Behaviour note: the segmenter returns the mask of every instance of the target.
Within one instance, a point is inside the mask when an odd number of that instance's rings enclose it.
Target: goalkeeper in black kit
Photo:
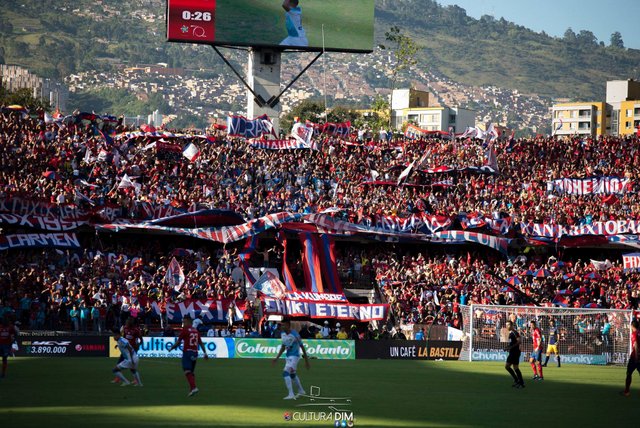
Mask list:
[[[509,352],[506,360],[505,369],[510,373],[514,380],[514,384],[512,386],[516,388],[523,388],[525,387],[522,374],[519,368],[519,363],[521,355],[520,344],[521,340],[519,334],[514,327],[513,322],[507,320],[506,326],[509,332],[509,344],[506,349]]]

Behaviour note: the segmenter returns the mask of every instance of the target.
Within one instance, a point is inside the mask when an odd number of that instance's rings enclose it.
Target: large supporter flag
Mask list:
[[[351,130],[351,121],[336,123],[325,123],[322,127],[322,133],[336,137],[347,138],[350,136]]]
[[[640,253],[628,253],[630,254],[625,254],[621,257],[623,257],[623,266],[624,270],[629,270],[636,269],[640,268]]]
[[[275,276],[272,272],[266,271],[255,283],[253,286],[254,289],[260,292],[269,297],[278,299],[282,299],[286,297],[286,286],[281,282],[279,278]]]
[[[185,276],[181,267],[178,261],[173,257],[167,269],[165,276],[165,282],[176,290],[180,290],[185,282]]]
[[[242,116],[227,116],[227,132],[229,136],[235,136],[247,138],[258,138],[264,135],[271,134],[275,135],[273,131],[273,124],[266,114],[250,120]]]

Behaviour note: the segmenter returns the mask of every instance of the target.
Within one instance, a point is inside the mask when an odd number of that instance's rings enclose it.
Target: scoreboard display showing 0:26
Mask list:
[[[283,0],[167,0],[167,42],[195,43],[227,47],[244,47],[307,51],[360,52],[364,53],[373,51],[375,0],[300,0],[295,8]]]
[[[215,40],[215,22],[216,0],[167,0],[167,39],[171,41],[196,43],[213,44]]]

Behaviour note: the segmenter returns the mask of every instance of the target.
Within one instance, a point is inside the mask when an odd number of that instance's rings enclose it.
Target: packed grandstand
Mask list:
[[[306,319],[346,319],[365,335],[368,321],[377,321],[376,327],[416,323],[461,327],[460,304],[534,305],[585,308],[639,309],[640,289],[636,255],[640,217],[637,176],[640,163],[639,137],[541,137],[517,139],[508,134],[477,138],[441,134],[411,138],[402,134],[387,137],[353,132],[351,136],[320,134],[312,148],[268,150],[250,140],[229,136],[219,129],[200,134],[150,129],[128,129],[115,117],[84,113],[55,118],[14,108],[3,108],[0,118],[0,317],[8,314],[27,328],[102,332],[121,325],[129,316],[153,330],[179,321],[186,308],[212,308],[203,319],[207,325],[244,325],[247,333],[259,331],[270,313]],[[349,309],[310,307],[294,313],[291,305],[264,305],[278,283],[286,287],[284,300],[318,300],[318,294],[329,294]],[[280,278],[263,294],[251,287],[269,269]],[[357,307],[377,304],[385,310],[377,314]]]

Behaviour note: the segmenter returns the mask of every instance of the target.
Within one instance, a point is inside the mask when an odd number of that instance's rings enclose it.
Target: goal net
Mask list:
[[[528,360],[533,349],[530,322],[535,320],[543,335],[542,350],[544,359],[549,343],[550,321],[554,319],[558,334],[558,348],[562,364],[626,364],[630,349],[630,324],[632,317],[632,311],[619,310],[585,309],[481,305],[462,306],[464,333],[464,345],[461,357],[473,361],[505,361],[507,354],[505,348],[508,342],[508,332],[505,325],[508,320],[512,320],[521,336],[521,347],[523,360]],[[555,355],[552,351],[549,364],[557,364]]]

